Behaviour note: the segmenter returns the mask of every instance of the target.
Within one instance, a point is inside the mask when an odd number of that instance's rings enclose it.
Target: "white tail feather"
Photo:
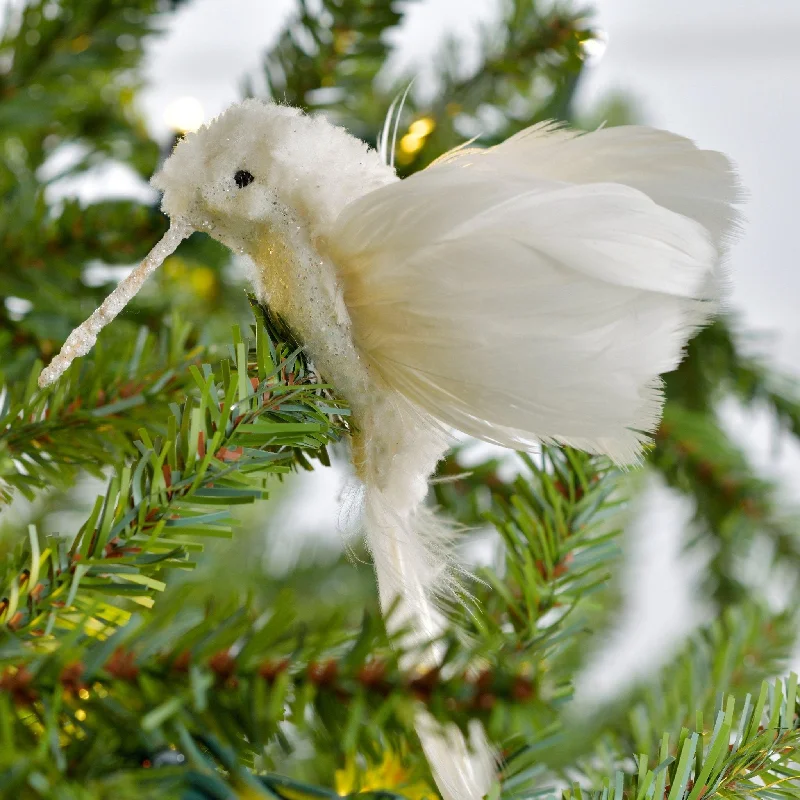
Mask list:
[[[435,602],[436,597],[450,581],[447,572],[446,549],[448,529],[442,524],[437,531],[432,515],[423,507],[399,509],[392,503],[389,494],[379,489],[368,486],[365,495],[365,517],[366,537],[378,578],[381,606],[386,613],[400,600],[390,618],[391,633],[404,628],[413,633],[404,641],[404,646],[413,647],[440,637],[445,624]],[[416,663],[405,666],[435,666],[436,654],[432,650],[427,656],[415,657]]]
[[[393,611],[386,622],[390,633],[403,632],[401,641],[406,653],[401,666],[407,670],[426,670],[439,666],[442,654],[437,640],[445,630],[446,622],[437,602],[440,597],[456,590],[455,565],[450,549],[455,528],[424,505],[428,477],[446,448],[446,441],[433,423],[393,394],[375,415],[382,425],[370,427],[371,437],[357,436],[355,442],[355,460],[364,488],[363,508],[366,539],[372,554],[383,612]],[[480,724],[471,726],[469,743],[456,725],[443,727],[422,708],[416,719],[417,732],[444,800],[479,800],[489,791],[494,775],[494,758]]]
[[[423,507],[400,509],[393,506],[386,492],[367,486],[365,496],[365,523],[368,544],[372,553],[384,612],[393,611],[388,620],[390,631],[408,630],[403,645],[412,649],[402,665],[406,669],[428,669],[438,666],[441,653],[435,645],[419,651],[413,649],[443,634],[445,621],[436,603],[436,598],[451,581],[445,550],[451,529]],[[442,726],[422,708],[416,716],[416,729],[443,800],[481,800],[489,790],[495,772],[493,755],[480,723],[471,724],[469,742],[455,725]]]
[[[451,724],[444,729],[426,712],[420,712],[417,717],[417,731],[443,800],[481,800],[489,790],[495,771],[495,760],[481,724],[473,720],[469,726],[469,743],[457,727]]]

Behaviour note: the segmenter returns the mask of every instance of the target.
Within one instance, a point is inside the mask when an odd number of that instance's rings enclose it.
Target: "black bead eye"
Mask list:
[[[243,188],[251,184],[255,179],[253,175],[249,172],[245,170],[238,170],[234,176],[234,180],[238,188]]]

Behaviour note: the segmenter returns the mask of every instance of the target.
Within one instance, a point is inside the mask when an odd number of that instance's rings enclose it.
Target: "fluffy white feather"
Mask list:
[[[735,205],[743,200],[743,193],[737,176],[729,160],[719,152],[700,149],[691,140],[672,133],[643,126],[626,126],[605,128],[586,134],[571,130],[550,122],[544,122],[524,130],[495,147],[483,150],[471,149],[455,151],[442,157],[441,163],[450,163],[479,155],[491,163],[495,170],[516,175],[525,174],[531,177],[582,184],[611,182],[623,184],[640,190],[664,207],[698,221],[710,232],[717,246],[739,229],[740,217]]]
[[[635,461],[645,435],[657,425],[660,409],[658,375],[675,367],[702,310],[698,300],[718,258],[708,230],[697,222],[661,207],[641,191],[615,183],[570,184],[498,172],[487,157],[439,164],[400,183],[381,188],[346,207],[330,237],[331,255],[339,271],[356,344],[388,383],[438,419],[479,438],[514,447],[528,447],[537,441],[559,441],[609,455],[621,464]]]
[[[661,413],[660,374],[677,366],[689,335],[714,311],[717,290],[716,266],[736,220],[737,184],[727,159],[671,134],[635,126],[579,135],[550,124],[536,126],[487,151],[464,147],[402,183],[373,150],[321,118],[310,118],[293,109],[249,100],[182,140],[152,183],[164,191],[163,210],[172,217],[173,233],[202,229],[252,260],[255,292],[295,329],[318,368],[351,406],[356,430],[352,443],[355,471],[363,483],[363,519],[384,609],[401,600],[391,625],[411,629],[412,643],[436,639],[445,625],[435,599],[453,583],[449,545],[453,532],[424,506],[428,478],[447,447],[443,429],[449,425],[488,441],[526,449],[542,441],[563,442],[608,455],[621,464],[634,462]],[[491,784],[494,758],[479,726],[473,726],[469,744],[456,728],[443,729],[421,710],[417,728],[444,800],[480,800]],[[58,363],[59,370],[89,347],[99,329],[96,320],[76,332]],[[114,309],[131,296],[171,241],[157,247],[134,278],[112,295]],[[440,653],[428,646],[407,667],[435,667]],[[253,178],[241,187],[235,176],[244,170]]]

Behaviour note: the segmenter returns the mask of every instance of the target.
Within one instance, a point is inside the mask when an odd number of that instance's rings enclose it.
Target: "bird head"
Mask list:
[[[163,192],[162,209],[171,219],[174,224],[178,222],[191,229],[205,232],[237,251],[241,251],[249,237],[259,235],[258,227],[269,222],[285,205],[281,200],[278,188],[280,181],[275,175],[277,162],[281,160],[281,134],[301,117],[294,109],[247,101],[229,109],[206,125],[180,139],[171,154],[151,180],[152,185]]]
[[[377,154],[353,136],[319,116],[309,116],[294,108],[250,99],[234,105],[206,125],[182,138],[150,183],[163,192],[162,209],[175,222],[209,234],[237,252],[247,251],[252,241],[288,223],[307,226],[311,235],[322,233],[348,202],[394,178],[394,171],[382,163]]]

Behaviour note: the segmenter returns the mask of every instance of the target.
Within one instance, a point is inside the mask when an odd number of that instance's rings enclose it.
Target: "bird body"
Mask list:
[[[303,345],[318,372],[331,382],[350,409],[353,428],[351,447],[355,472],[364,487],[365,532],[379,573],[382,607],[390,608],[402,584],[406,599],[416,596],[416,600],[397,610],[395,625],[407,624],[412,613],[419,637],[432,640],[442,631],[428,597],[434,576],[426,580],[423,567],[428,557],[423,536],[419,551],[410,546],[409,537],[397,531],[409,524],[410,516],[428,517],[422,504],[427,493],[427,479],[448,446],[446,438],[430,417],[385,383],[354,343],[349,315],[323,240],[313,241],[289,210],[280,212],[281,221],[253,239],[244,252],[251,260],[257,298],[286,321]],[[427,520],[427,531],[446,532],[447,528]],[[403,565],[411,557],[415,569]],[[446,574],[437,576],[446,582]]]
[[[402,182],[378,154],[342,129],[288,107],[246,100],[179,142],[152,183],[164,192],[162,207],[172,220],[171,233],[134,275],[71,338],[41,378],[46,384],[92,345],[98,331],[132,295],[160,257],[192,229],[205,231],[250,260],[256,296],[291,326],[319,372],[351,407],[353,464],[363,487],[363,519],[384,609],[397,606],[390,625],[410,631],[412,644],[433,641],[445,628],[436,597],[454,585],[449,553],[452,530],[424,506],[429,477],[446,449],[449,427],[506,446],[528,449],[540,442],[564,443],[608,456],[621,465],[635,462],[661,414],[660,374],[677,367],[689,336],[716,310],[720,283],[718,265],[736,218],[737,182],[727,159],[670,133],[639,127],[608,129],[580,135],[549,123],[532,127],[492,149],[460,148]],[[457,729],[442,730],[422,711],[417,728],[445,800],[480,800],[491,786],[492,756],[479,728],[473,730],[471,750]],[[408,666],[435,668],[439,652],[428,646]]]

